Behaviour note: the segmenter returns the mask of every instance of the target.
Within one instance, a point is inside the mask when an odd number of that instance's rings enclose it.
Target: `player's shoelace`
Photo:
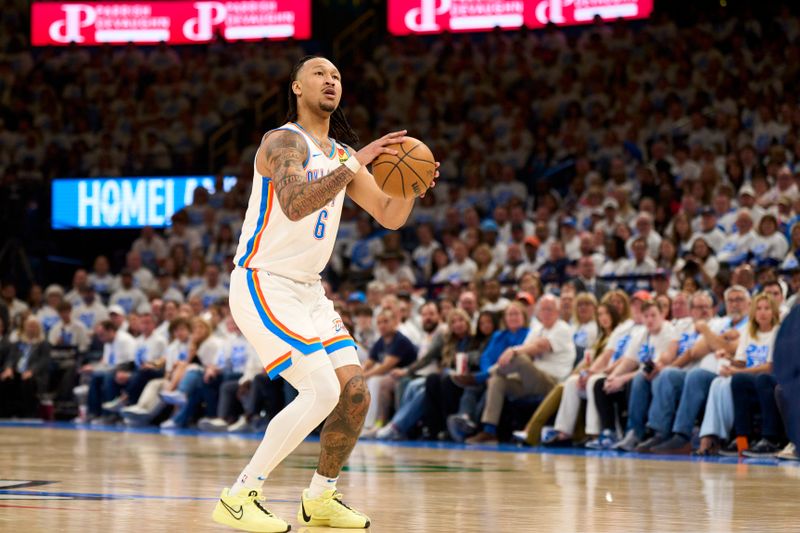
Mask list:
[[[354,512],[358,514],[362,514],[361,513],[353,509],[346,504],[342,501],[343,497],[343,493],[335,492],[331,498],[334,502],[335,501],[347,509]]]
[[[257,491],[249,491],[251,492],[247,495],[252,498],[253,503],[263,512],[270,517],[276,517],[269,510],[262,506],[260,502],[266,500],[262,496],[260,499]]]

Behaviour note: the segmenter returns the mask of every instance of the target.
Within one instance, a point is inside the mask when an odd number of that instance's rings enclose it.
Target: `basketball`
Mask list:
[[[429,187],[434,178],[435,170],[435,159],[430,149],[421,141],[407,136],[405,143],[389,146],[389,148],[399,151],[398,155],[381,154],[372,162],[372,173],[379,188],[390,196],[400,198],[410,198],[417,197],[424,193]]]

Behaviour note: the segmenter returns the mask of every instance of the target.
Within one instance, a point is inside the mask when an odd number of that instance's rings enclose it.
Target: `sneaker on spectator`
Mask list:
[[[235,422],[227,427],[227,431],[231,433],[242,432],[246,432],[251,430],[251,427],[245,415],[241,415]]]
[[[73,393],[76,399],[76,402],[80,404],[85,403],[88,399],[89,385],[80,385],[73,388]]]
[[[377,440],[390,441],[395,441],[404,440],[404,436],[391,422],[382,428],[381,428],[376,432],[375,437]]]
[[[657,446],[667,441],[670,438],[666,435],[658,433],[646,440],[641,443],[635,448],[635,452],[640,453],[652,453],[652,449]]]
[[[373,427],[368,429],[363,430],[359,436],[359,440],[372,440],[376,439],[379,431],[384,428],[377,427]]]
[[[607,429],[602,431],[598,437],[589,441],[585,445],[586,448],[596,450],[611,450],[617,442],[616,431]]]
[[[460,443],[464,442],[466,438],[476,433],[478,429],[476,424],[471,420],[467,414],[455,414],[449,416],[447,420],[447,425],[448,431],[453,440]]]
[[[171,418],[169,418],[160,424],[160,428],[163,429],[179,429],[179,427],[175,421]]]
[[[692,450],[691,441],[682,435],[674,434],[671,437],[660,444],[654,446],[650,449],[650,453],[668,455],[685,455],[690,454]]]
[[[636,434],[634,430],[628,430],[623,439],[613,446],[612,449],[628,452],[633,452],[639,444],[640,440]]]
[[[767,439],[763,438],[753,446],[747,450],[743,451],[743,455],[747,457],[775,457],[781,450],[780,446]]]
[[[126,405],[126,403],[121,395],[113,400],[103,403],[102,407],[104,410],[116,413],[120,412]]]
[[[514,431],[512,434],[512,438],[514,442],[523,444],[527,443],[527,440],[528,434],[526,431],[522,430],[517,430],[519,431]]]
[[[188,400],[186,394],[177,390],[173,391],[161,391],[159,394],[160,397],[165,403],[176,406],[181,407],[186,404]]]
[[[793,461],[800,461],[800,456],[798,456],[796,448],[794,444],[790,442],[785,448],[775,456],[779,459]]]
[[[739,452],[738,447],[736,441],[736,439],[732,439],[729,444],[719,450],[719,455],[729,457],[739,457]]]
[[[206,418],[199,419],[198,423],[198,427],[201,431],[216,432],[223,432],[228,430],[228,423],[224,419],[220,418]]]
[[[445,430],[441,430],[437,435],[435,439],[441,442],[447,442],[452,440],[449,432]]]
[[[109,415],[105,416],[102,416],[94,418],[89,423],[94,426],[97,425],[115,425],[118,418],[116,415]]]

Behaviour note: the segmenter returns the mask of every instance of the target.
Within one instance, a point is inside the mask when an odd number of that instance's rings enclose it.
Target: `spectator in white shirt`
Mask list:
[[[461,240],[455,240],[452,245],[453,256],[451,262],[437,272],[431,279],[432,283],[459,282],[464,283],[472,281],[477,270],[477,266],[473,260],[468,256],[468,251],[466,246]]]
[[[707,243],[713,250],[717,251],[721,249],[726,239],[726,234],[719,228],[717,221],[717,212],[711,207],[703,207],[700,212],[701,216],[700,231],[696,233],[696,237],[701,237],[705,239]]]
[[[149,268],[155,270],[160,262],[168,256],[169,250],[165,240],[156,233],[152,227],[148,226],[142,228],[140,237],[135,240],[130,250],[136,252],[141,256],[141,262]]]
[[[88,283],[82,287],[80,292],[82,297],[81,303],[73,308],[73,319],[79,321],[90,331],[94,331],[97,325],[108,318],[109,314],[108,310],[97,297],[93,286]]]
[[[775,181],[775,185],[768,191],[759,198],[758,203],[760,206],[767,207],[776,204],[781,197],[788,197],[792,203],[800,197],[800,191],[795,181],[791,169],[787,166],[783,166],[778,170]]]
[[[746,261],[750,252],[756,244],[758,237],[753,230],[753,217],[749,209],[744,208],[739,211],[736,221],[736,232],[730,236],[725,244],[717,255],[719,262],[734,266],[738,265]]]
[[[374,272],[374,278],[378,281],[388,285],[396,285],[403,279],[416,283],[415,275],[409,266],[402,264],[404,257],[400,252],[388,250],[381,253],[378,257],[379,263]]]
[[[133,286],[144,292],[148,292],[152,288],[154,280],[153,273],[147,268],[142,265],[142,259],[139,253],[135,251],[129,251],[126,257],[126,268],[131,272],[133,279]]]
[[[69,302],[75,307],[79,306],[83,301],[81,294],[81,288],[87,284],[88,274],[85,269],[77,269],[73,275],[71,289],[64,295],[64,299]]]
[[[111,400],[119,395],[120,389],[114,378],[118,367],[129,368],[135,360],[136,342],[134,338],[126,332],[118,329],[114,322],[105,319],[96,329],[96,334],[99,340],[104,344],[102,360],[98,363],[85,365],[79,370],[82,374],[91,376],[88,388],[88,413],[91,418],[97,418],[102,416],[102,403]]]
[[[104,299],[109,297],[112,292],[117,289],[117,283],[115,278],[110,272],[110,267],[109,262],[106,256],[100,255],[95,258],[93,270],[88,276],[88,282],[93,286],[95,291]]]
[[[654,274],[657,268],[657,263],[648,255],[648,245],[645,237],[640,236],[633,239],[631,246],[632,256],[628,261],[623,274],[634,275],[650,275]],[[645,279],[632,282],[632,285],[637,288],[648,288],[649,282]]]
[[[636,237],[632,237],[627,244],[628,249],[632,251],[633,242],[636,238],[640,237],[644,238],[647,245],[647,255],[652,258],[658,257],[659,253],[659,249],[662,238],[653,228],[653,219],[651,214],[647,212],[643,212],[637,216],[635,221]]]
[[[500,282],[496,280],[487,280],[483,286],[483,304],[480,309],[482,311],[488,311],[497,313],[501,313],[511,301],[502,296]]]
[[[123,308],[126,315],[138,310],[143,304],[147,303],[147,299],[142,290],[134,286],[134,280],[132,272],[125,268],[120,275],[120,286],[117,290],[113,292],[109,301],[109,306],[117,305]]]
[[[203,309],[207,308],[221,299],[225,299],[228,295],[228,291],[220,282],[220,271],[218,266],[212,264],[205,267],[204,281],[192,290],[189,294],[190,299],[197,296],[201,298]]]
[[[758,227],[758,237],[752,244],[751,251],[757,264],[778,265],[784,260],[789,249],[789,244],[783,234],[778,231],[778,226],[776,217],[771,213],[766,213],[759,222]]]
[[[63,290],[59,285],[51,284],[44,290],[45,303],[36,315],[44,331],[45,336],[47,336],[51,328],[59,319],[59,314],[57,310],[60,304],[63,300]]]
[[[519,397],[530,395],[545,395],[558,383],[568,376],[573,366],[576,353],[572,330],[568,324],[559,318],[560,312],[560,303],[558,297],[549,294],[542,297],[538,303],[538,323],[529,333],[522,345],[508,348],[502,353],[495,366],[490,369],[491,376],[488,381],[486,396],[486,404],[482,415],[483,431],[467,440],[467,444],[484,444],[497,442],[496,431],[506,396]]]
[[[24,302],[16,298],[16,286],[10,282],[5,282],[2,286],[2,291],[0,295],[2,296],[2,302],[8,310],[9,316],[9,331],[13,328],[16,323],[19,316],[28,311],[28,305]]]
[[[73,319],[72,315],[73,307],[68,301],[63,301],[57,308],[59,319],[51,328],[48,335],[48,342],[55,347],[68,347],[73,346],[77,347],[78,353],[85,353],[88,349],[91,340],[89,331],[82,322]]]

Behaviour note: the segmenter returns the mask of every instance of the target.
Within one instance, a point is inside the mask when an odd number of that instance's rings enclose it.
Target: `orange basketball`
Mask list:
[[[372,162],[372,173],[379,188],[390,196],[400,198],[414,198],[424,193],[429,187],[434,178],[435,170],[435,160],[431,151],[423,142],[413,138],[407,137],[405,143],[387,146],[398,151],[398,155],[381,154]]]

